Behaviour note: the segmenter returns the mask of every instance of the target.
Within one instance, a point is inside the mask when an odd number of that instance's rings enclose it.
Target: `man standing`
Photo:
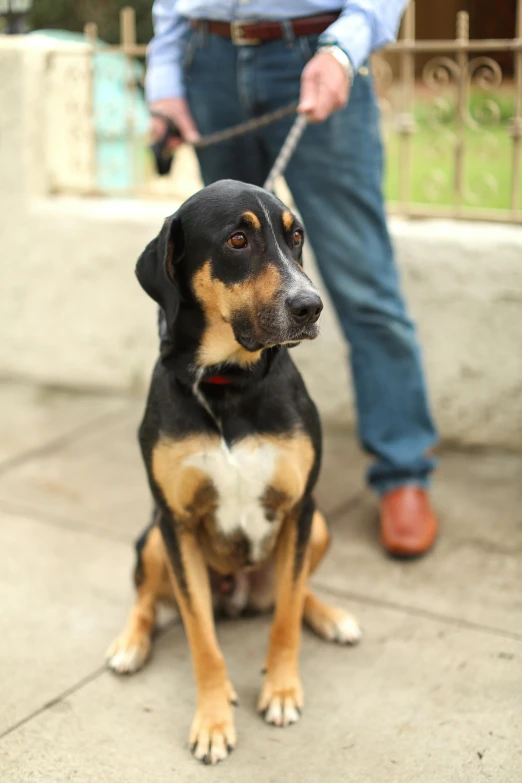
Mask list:
[[[436,539],[437,523],[426,492],[435,461],[428,455],[437,438],[428,405],[419,350],[413,325],[405,308],[384,215],[382,191],[382,156],[378,112],[367,62],[370,53],[395,39],[405,0],[339,0],[336,11],[331,0],[156,0],[153,7],[155,36],[149,46],[146,88],[150,108],[171,117],[188,142],[299,100],[299,109],[311,121],[286,170],[285,178],[302,217],[323,278],[336,309],[344,333],[351,346],[351,363],[357,403],[359,436],[363,447],[375,457],[367,479],[381,499],[381,541],[390,554],[404,557],[424,554]],[[263,183],[294,119],[290,118],[214,147],[197,151],[205,185],[226,177],[258,185]],[[164,131],[162,120],[154,119],[151,132],[157,139]]]

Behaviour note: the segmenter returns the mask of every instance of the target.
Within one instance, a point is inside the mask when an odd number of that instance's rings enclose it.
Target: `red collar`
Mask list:
[[[230,380],[225,377],[221,375],[217,375],[209,377],[203,380],[204,383],[208,383],[218,385],[226,385],[230,384]]]

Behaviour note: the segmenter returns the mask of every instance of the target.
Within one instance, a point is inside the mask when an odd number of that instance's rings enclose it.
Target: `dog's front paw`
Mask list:
[[[132,674],[142,667],[150,655],[151,645],[150,635],[147,633],[132,632],[124,631],[113,643],[109,648],[106,654],[107,664],[110,669],[119,674]]]
[[[262,713],[266,722],[279,727],[285,727],[295,723],[299,720],[303,706],[303,691],[298,674],[281,671],[279,673],[268,670],[266,674],[258,704],[258,711]]]
[[[228,681],[223,689],[200,695],[198,708],[191,727],[189,740],[194,757],[205,764],[215,764],[225,759],[232,751],[236,744],[236,733],[231,705],[237,703],[237,697],[231,685]]]
[[[304,621],[323,639],[345,645],[353,645],[359,642],[363,635],[362,630],[357,619],[346,610],[326,604],[309,591],[305,599],[304,614]]]
[[[348,612],[339,608],[329,608],[329,613],[322,616],[315,617],[310,620],[309,624],[317,634],[327,641],[331,641],[346,645],[355,645],[361,640],[363,633],[358,620]]]

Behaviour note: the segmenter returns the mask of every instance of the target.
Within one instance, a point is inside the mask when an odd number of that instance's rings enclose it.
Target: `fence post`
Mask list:
[[[120,39],[126,60],[125,94],[126,114],[125,125],[127,132],[127,151],[130,159],[129,163],[131,174],[131,187],[135,185],[137,180],[137,174],[135,157],[137,153],[135,133],[134,113],[136,109],[136,90],[135,85],[136,77],[134,71],[135,65],[133,56],[136,43],[136,25],[134,8],[128,6],[121,9],[120,16]]]
[[[457,52],[458,79],[457,114],[457,138],[455,148],[455,178],[454,182],[455,200],[455,210],[458,215],[463,207],[465,184],[465,164],[466,122],[469,100],[468,52],[463,49]],[[456,31],[457,43],[466,46],[469,41],[469,14],[464,11],[458,11],[456,22]]]
[[[521,214],[519,213],[520,191],[520,166],[521,162],[520,147],[520,142],[522,135],[522,18],[522,0],[517,0],[516,21],[516,46],[514,57],[515,110],[510,129],[513,141],[512,152],[512,172],[511,195],[511,207],[513,220],[517,222],[521,220]]]
[[[120,14],[120,37],[123,48],[125,54],[130,55],[134,55],[134,47],[136,44],[136,30],[135,13],[134,8],[128,6],[121,9]]]
[[[96,23],[92,22],[89,22],[84,25],[83,31],[87,42],[94,46],[95,46],[97,41],[98,35],[98,28]]]
[[[400,57],[401,99],[401,113],[399,119],[400,146],[399,151],[399,187],[400,201],[405,215],[410,213],[411,187],[411,139],[415,126],[413,107],[415,79],[415,56],[413,51],[402,51]],[[401,39],[413,43],[415,39],[415,4],[412,0],[407,7],[403,18]]]
[[[94,61],[95,49],[98,39],[98,27],[96,23],[92,22],[87,22],[83,29],[86,42],[90,44],[88,56],[88,76],[89,82],[88,86],[89,106],[88,110],[90,126],[89,125],[91,156],[91,180],[94,190],[97,185],[97,150],[96,129],[94,113]]]

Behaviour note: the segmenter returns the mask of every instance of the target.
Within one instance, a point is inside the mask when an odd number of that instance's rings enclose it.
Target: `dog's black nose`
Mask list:
[[[318,319],[323,308],[323,304],[318,294],[312,291],[307,291],[298,293],[287,299],[287,306],[295,321],[303,326],[315,323]]]

